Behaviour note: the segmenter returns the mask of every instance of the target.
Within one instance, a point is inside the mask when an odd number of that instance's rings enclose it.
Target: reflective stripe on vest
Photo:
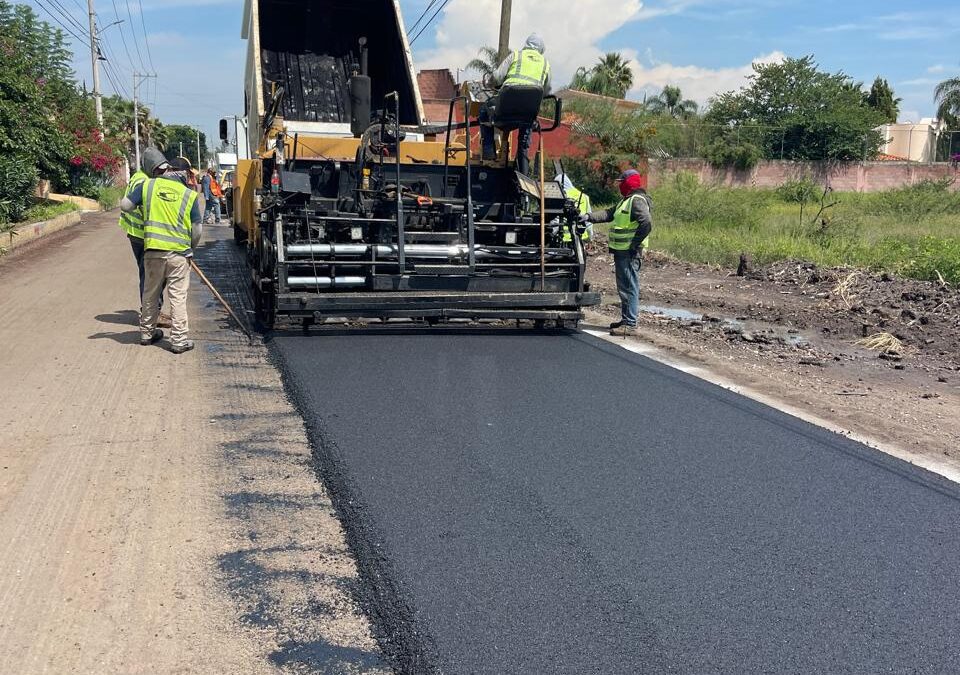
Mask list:
[[[197,197],[197,193],[178,182],[162,178],[147,180],[144,186],[144,211],[146,215],[144,231],[144,249],[181,252],[191,248],[192,227],[190,214]]]
[[[535,49],[524,49],[518,52],[514,52],[514,58],[503,84],[505,86],[514,85],[545,86],[550,70],[549,64],[543,55]]]
[[[626,199],[617,207],[608,236],[608,245],[611,250],[618,251],[625,251],[630,249],[639,226],[638,222],[632,219],[633,200],[638,198],[643,199],[642,195],[633,195]],[[648,248],[648,238],[641,243],[642,248]]]
[[[144,210],[142,204],[131,213],[121,212],[119,223],[120,227],[129,235],[142,240],[144,236]],[[138,171],[131,177],[124,195],[127,199],[135,189],[149,178],[143,171]]]
[[[567,199],[573,201],[581,215],[589,214],[592,210],[589,196],[582,192],[576,188],[565,189],[565,195]],[[581,236],[581,240],[585,242],[590,240],[591,236],[592,225],[589,225],[584,231]],[[565,228],[563,236],[563,242],[569,243],[572,239],[569,228]]]

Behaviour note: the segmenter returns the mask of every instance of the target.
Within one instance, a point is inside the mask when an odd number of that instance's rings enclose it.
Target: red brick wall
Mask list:
[[[691,172],[699,176],[701,182],[719,184],[736,187],[774,188],[789,180],[809,176],[818,183],[828,183],[837,191],[876,192],[911,185],[926,179],[935,180],[946,178],[958,179],[953,186],[953,190],[960,190],[960,168],[949,163],[919,164],[904,162],[883,162],[847,163],[832,165],[821,162],[798,162],[776,161],[762,162],[751,171],[738,171],[731,169],[716,169],[703,160],[689,159],[672,159],[668,160],[650,160],[650,170],[649,181],[651,188],[655,188],[671,175],[681,171]]]

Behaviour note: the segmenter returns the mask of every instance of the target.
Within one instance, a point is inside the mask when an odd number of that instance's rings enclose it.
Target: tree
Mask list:
[[[738,91],[721,94],[715,98],[707,115],[707,121],[713,126],[711,144],[752,145],[759,150],[760,156],[769,159],[781,157],[793,160],[855,160],[875,157],[882,148],[882,138],[875,128],[884,122],[884,114],[865,103],[861,86],[842,72],[830,73],[820,71],[812,55],[801,58],[789,58],[780,63],[756,64],[747,84]]]
[[[482,46],[478,53],[478,57],[470,61],[466,66],[466,70],[474,70],[480,73],[482,82],[489,83],[500,64],[498,50],[489,46]]]
[[[960,116],[960,77],[956,77],[945,80],[936,86],[934,94],[936,102],[938,106],[937,114],[939,119],[949,122],[953,119],[954,123]]]
[[[161,146],[167,158],[171,159],[181,155],[180,147],[182,143],[183,151],[182,156],[186,157],[198,170],[205,168],[196,166],[197,160],[197,130],[191,126],[176,124],[163,126],[166,137],[165,144]],[[200,131],[200,154],[201,164],[206,158],[208,153],[205,134]]]
[[[683,99],[680,87],[668,86],[664,87],[662,91],[659,95],[648,100],[647,106],[650,111],[657,114],[665,114],[675,118],[687,119],[697,114],[698,106],[695,101],[687,99]]]
[[[871,87],[870,92],[866,95],[865,100],[868,105],[881,113],[884,117],[885,122],[892,124],[897,122],[899,115],[899,105],[903,99],[894,97],[893,90],[885,79],[877,77]]]
[[[610,97],[624,99],[627,93],[633,86],[634,76],[629,64],[620,53],[612,52],[606,54],[590,69],[582,67],[577,70],[569,87],[573,89]]]

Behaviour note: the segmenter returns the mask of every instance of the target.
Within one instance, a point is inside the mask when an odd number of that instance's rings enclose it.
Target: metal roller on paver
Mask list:
[[[433,323],[451,319],[531,319],[538,325],[573,325],[582,317],[581,308],[601,302],[585,281],[585,256],[579,237],[568,236],[577,226],[577,209],[557,184],[518,173],[510,156],[509,133],[514,123],[506,113],[495,121],[504,139],[496,161],[480,161],[475,155],[479,105],[484,93],[466,85],[450,103],[447,124],[428,128],[398,4],[391,0],[246,0],[243,37],[248,41],[246,120],[252,160],[239,162],[234,234],[248,247],[258,323],[270,329],[278,319],[302,321],[306,325],[332,317],[413,318]],[[554,119],[546,121],[539,134],[557,127],[562,105],[554,98],[542,103],[538,98],[535,109],[554,103]]]

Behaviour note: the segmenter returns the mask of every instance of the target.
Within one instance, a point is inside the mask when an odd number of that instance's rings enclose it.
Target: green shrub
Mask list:
[[[823,190],[823,188],[807,176],[799,179],[789,180],[776,188],[775,192],[778,198],[787,203],[805,204],[817,201]]]
[[[109,210],[116,208],[125,193],[124,188],[113,186],[105,186],[98,191],[96,198],[102,209]]]
[[[676,173],[664,186],[657,190],[654,196],[654,213],[685,223],[707,222],[720,227],[754,227],[760,224],[764,211],[770,200],[770,194],[760,190],[740,189],[730,189],[701,184],[697,176],[688,172]]]
[[[726,139],[721,138],[707,145],[704,152],[704,156],[714,167],[721,168],[731,167],[741,171],[747,171],[753,169],[763,158],[763,152],[757,145],[747,142],[735,144]]]
[[[36,166],[25,157],[16,155],[0,156],[0,223],[10,223],[20,221],[23,217],[24,213],[32,201],[38,178],[38,172]]]

